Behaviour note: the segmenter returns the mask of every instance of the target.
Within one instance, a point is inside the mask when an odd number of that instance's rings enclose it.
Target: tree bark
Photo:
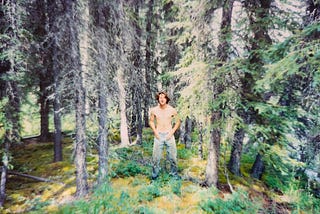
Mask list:
[[[253,94],[253,85],[252,83],[256,81],[252,73],[258,73],[255,75],[259,76],[259,73],[262,73],[263,69],[263,64],[262,57],[259,51],[255,51],[267,48],[272,42],[268,32],[269,25],[263,21],[270,16],[269,11],[273,0],[264,0],[256,1],[251,0],[243,2],[246,10],[247,10],[250,26],[251,30],[254,36],[248,40],[251,46],[251,53],[249,56],[249,69],[253,72],[246,72],[244,78],[241,79],[242,87],[245,94]],[[262,154],[259,153],[256,157],[256,161],[251,170],[254,172],[260,172],[263,167]],[[257,114],[253,109],[248,109],[243,115],[242,117],[244,121],[249,121],[256,120]],[[242,102],[247,105],[246,97],[242,97]],[[263,99],[261,95],[258,95],[261,102]],[[260,177],[254,173],[253,172],[253,176]]]
[[[220,147],[221,133],[219,128],[215,128],[211,130],[209,146],[208,147],[208,156],[206,170],[205,182],[203,183],[207,186],[213,186],[217,187],[218,185],[218,177],[219,157]],[[220,120],[221,118],[221,113],[219,112],[213,112],[211,118],[211,122],[212,124]]]
[[[6,124],[4,132],[4,139],[0,139],[2,149],[1,156],[2,154],[1,160],[2,164],[1,169],[0,194],[0,207],[3,207],[6,197],[6,186],[8,170],[10,159],[10,146],[15,143],[20,142],[21,139],[20,134],[20,126],[19,119],[21,92],[19,86],[19,81],[16,77],[20,71],[18,66],[17,60],[13,54],[7,54],[11,52],[14,53],[19,52],[21,48],[18,43],[20,36],[18,32],[21,14],[18,14],[15,2],[9,1],[2,1],[0,4],[0,18],[4,27],[1,26],[0,30],[0,34],[5,34],[10,40],[3,39],[3,43],[0,50],[5,57],[0,60],[0,78],[1,88],[0,95],[1,102],[4,97],[8,98],[4,106],[3,112],[5,119],[4,123]],[[7,29],[3,32],[1,31]]]
[[[112,7],[109,2],[98,1],[100,2],[89,2],[89,14],[91,15],[94,29],[93,32],[94,32],[93,41],[95,51],[92,57],[96,58],[97,69],[98,71],[96,76],[98,85],[97,89],[98,93],[98,118],[99,124],[98,147],[98,153],[99,157],[98,166],[98,176],[97,180],[99,186],[106,182],[107,182],[108,170],[108,151],[109,147],[108,138],[108,103],[107,98],[109,94],[108,89],[108,85],[110,80],[107,78],[109,77],[108,72],[110,72],[108,64],[112,63],[109,57],[105,52],[106,49],[110,48],[108,44],[112,43],[110,36],[108,34],[112,33],[109,27],[109,23],[112,23],[112,16],[109,14],[113,14]]]
[[[79,43],[78,24],[78,18],[76,14],[77,6],[76,1],[64,1],[64,7],[66,11],[67,26],[69,30],[68,34],[70,43],[70,68],[72,69],[74,77],[75,102],[76,124],[76,136],[75,149],[74,147],[75,153],[76,179],[76,196],[81,197],[87,195],[89,190],[87,178],[88,177],[87,173],[86,158],[87,151],[86,134],[86,123],[85,108],[86,102],[85,95],[85,91],[83,83],[83,73],[81,68],[80,57]]]
[[[152,30],[152,23],[154,19],[153,11],[154,9],[154,0],[149,0],[148,5],[146,20],[146,39],[145,60],[145,83],[144,104],[144,112],[143,116],[144,120],[144,125],[145,127],[149,127],[149,111],[152,101],[152,97],[153,91],[151,86],[155,84],[154,80],[153,63],[153,47],[152,43],[155,42],[154,34]]]
[[[40,117],[40,142],[45,142],[49,140],[49,115],[50,109],[49,92],[50,94],[49,87],[52,82],[52,73],[48,72],[49,70],[46,68],[50,66],[50,56],[48,49],[51,50],[47,46],[46,40],[48,36],[48,33],[46,29],[47,21],[47,13],[48,11],[46,7],[46,2],[39,0],[35,0],[35,7],[36,11],[32,10],[30,13],[30,17],[34,16],[38,17],[35,29],[33,33],[35,38],[39,38],[38,44],[39,44],[40,48],[41,46],[39,55],[44,62],[44,65],[39,68],[38,76],[39,78],[39,89]]]
[[[8,172],[9,158],[9,150],[10,144],[9,139],[11,134],[9,129],[6,133],[6,135],[4,141],[2,159],[1,173],[0,190],[0,207],[3,207],[4,204],[6,199],[6,185]]]
[[[203,137],[204,131],[202,122],[200,122],[199,127],[199,148],[198,146],[199,157],[202,159],[204,159],[203,150]]]
[[[99,157],[98,168],[98,184],[100,185],[106,181],[107,180],[108,172],[108,150],[109,146],[107,138],[108,134],[107,117],[107,108],[108,106],[107,103],[105,81],[100,81],[99,94],[99,111],[98,115],[99,123],[99,127],[98,148]]]
[[[49,95],[48,91],[48,87],[49,85],[45,75],[40,74],[40,100],[39,98],[40,106],[40,117],[41,115],[40,122],[40,140],[41,142],[45,142],[49,140],[49,110],[50,112],[48,96]]]
[[[129,146],[130,142],[129,137],[127,120],[126,109],[126,102],[125,100],[126,96],[125,85],[123,75],[123,68],[120,67],[118,70],[117,75],[117,79],[119,91],[119,96],[120,116],[120,133],[121,141],[120,145],[121,147],[125,147]]]
[[[245,133],[243,128],[239,128],[236,132],[234,138],[231,153],[230,160],[228,164],[228,169],[234,174],[238,176],[242,175],[241,174],[240,169],[240,165],[241,155],[243,143],[244,135]]]
[[[136,136],[136,141],[137,145],[142,143],[142,130],[143,126],[142,115],[142,106],[143,100],[142,93],[144,86],[140,84],[144,82],[141,66],[142,62],[141,53],[141,33],[142,31],[139,25],[139,19],[140,3],[134,2],[136,4],[132,5],[133,9],[132,15],[133,13],[134,18],[131,22],[135,36],[132,40],[133,40],[131,49],[131,61],[133,62],[134,68],[133,66],[134,71],[132,72],[131,91],[132,97],[132,101],[131,105],[133,110],[132,113],[131,130],[133,131],[130,133],[131,137],[134,133]]]
[[[208,160],[206,170],[206,179],[205,181],[206,185],[211,186],[213,185],[217,187],[218,183],[218,170],[220,146],[221,134],[221,127],[216,124],[219,124],[221,119],[221,111],[222,107],[212,110],[211,117],[211,125],[215,124],[211,132],[208,154]],[[220,62],[217,66],[222,66],[227,60],[229,56],[230,48],[230,44],[231,20],[234,0],[228,0],[223,7],[222,18],[220,29],[219,43],[218,48],[217,57]],[[214,80],[212,84],[213,84],[213,101],[225,90],[223,83]]]
[[[189,116],[187,116],[185,121],[185,125],[184,140],[185,148],[187,149],[191,149],[192,141],[191,137],[192,127],[192,121]]]
[[[256,157],[255,161],[251,170],[251,177],[258,179],[261,179],[263,173],[265,168],[264,165],[262,158],[262,156],[259,152]]]
[[[49,30],[53,36],[50,37],[50,55],[51,57],[47,72],[53,74],[53,86],[54,98],[53,103],[54,137],[54,153],[53,162],[63,161],[62,148],[62,141],[61,108],[61,94],[60,81],[61,81],[58,55],[59,49],[58,51],[59,42],[56,35],[62,33],[57,29],[59,29],[57,25],[58,7],[54,0],[49,0],[47,10],[49,26]]]

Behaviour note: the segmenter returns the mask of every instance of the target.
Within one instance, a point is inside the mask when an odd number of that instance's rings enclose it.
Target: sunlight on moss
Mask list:
[[[54,195],[55,196],[56,193],[64,188],[64,185],[55,183],[56,184],[52,184],[47,187],[42,194],[41,198],[43,202],[44,201],[51,199]]]
[[[183,174],[185,174],[191,177],[197,178],[200,179],[204,179],[205,174],[206,162],[206,161],[199,158],[191,158],[186,161],[185,161],[183,165],[184,167]],[[182,160],[179,160],[178,164],[182,162],[183,164]]]

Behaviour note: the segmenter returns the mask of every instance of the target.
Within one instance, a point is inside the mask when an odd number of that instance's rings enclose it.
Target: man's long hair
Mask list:
[[[167,105],[168,103],[170,100],[170,99],[167,94],[166,92],[160,91],[162,92],[158,92],[156,95],[156,99],[159,103],[159,98],[161,94],[165,95]]]

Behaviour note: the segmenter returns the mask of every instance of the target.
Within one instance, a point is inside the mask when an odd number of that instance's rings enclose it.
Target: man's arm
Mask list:
[[[155,114],[153,113],[153,109],[151,109],[150,114],[149,125],[153,131],[153,132],[155,136],[155,137],[159,139],[160,138],[156,129],[155,124]]]
[[[176,110],[175,111],[175,112],[173,116],[173,118],[175,122],[175,124],[171,131],[169,133],[167,137],[167,139],[169,139],[173,136],[176,131],[180,126],[181,123],[180,118]]]

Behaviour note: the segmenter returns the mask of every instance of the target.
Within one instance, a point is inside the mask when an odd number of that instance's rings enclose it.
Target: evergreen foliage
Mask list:
[[[0,6],[0,140],[2,161],[1,206],[5,199],[6,173],[13,169],[53,176],[57,180],[71,177],[64,189],[73,185],[75,170],[71,160],[75,159],[77,182],[82,190],[76,191],[78,196],[88,196],[87,200],[81,199],[63,207],[57,213],[155,213],[163,211],[155,206],[146,206],[167,199],[180,202],[191,193],[199,196],[193,211],[212,213],[235,213],[280,212],[279,207],[294,212],[319,212],[320,178],[320,148],[319,144],[320,128],[320,46],[319,1],[272,1],[268,0],[250,1],[140,0],[126,1],[62,1],[20,0],[16,1],[1,1]],[[166,173],[167,162],[162,160],[160,179],[150,184],[153,132],[147,128],[149,108],[156,103],[152,95],[159,90],[167,91],[183,120],[192,118],[194,124],[190,149],[178,144],[178,167],[183,180],[175,180]],[[40,133],[43,144],[33,151],[39,155],[39,149],[46,153],[37,160],[19,160],[20,151],[13,146],[20,138]],[[218,164],[207,165],[219,181],[208,184],[220,189],[202,189],[204,174],[203,160],[197,159],[200,130],[203,135],[205,161],[209,162],[209,157]],[[30,212],[43,211],[56,201],[30,196],[30,199],[22,199]],[[62,149],[69,159],[53,164],[48,160],[35,166],[28,165],[49,156],[52,140],[55,144],[54,161],[62,161]],[[73,137],[74,147],[62,148],[62,132],[67,136],[66,131]],[[260,170],[256,180],[250,177],[257,162]],[[118,181],[125,181],[129,189],[112,187]],[[46,164],[53,166],[54,170],[44,173],[45,169],[37,170]],[[230,16],[230,23],[221,15],[228,12]],[[261,201],[266,200],[268,194],[268,207],[263,207]],[[278,203],[272,195],[277,195],[284,203]],[[88,188],[95,185],[97,179],[99,184],[93,191]],[[232,171],[231,164],[237,164],[238,170]],[[254,200],[257,192],[265,197]],[[173,203],[170,211],[179,212]],[[9,195],[9,204],[15,196]],[[227,158],[235,162],[230,161],[227,170]],[[41,195],[41,189],[33,194]],[[54,140],[48,131],[53,131]],[[194,161],[199,167],[191,166]]]

